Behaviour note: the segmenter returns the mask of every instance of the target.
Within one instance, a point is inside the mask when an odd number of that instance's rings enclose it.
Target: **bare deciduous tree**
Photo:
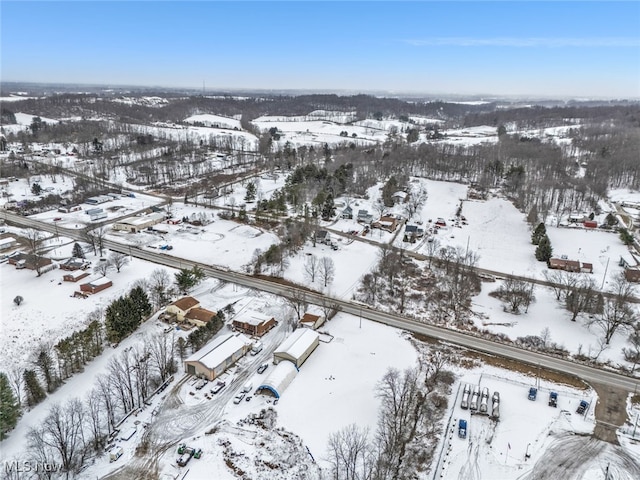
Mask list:
[[[320,259],[319,268],[319,273],[324,284],[324,287],[326,287],[333,282],[335,275],[335,265],[333,259],[325,256]]]
[[[328,459],[331,466],[331,478],[338,480],[363,480],[371,478],[374,464],[373,453],[369,444],[368,439],[369,432],[367,428],[361,428],[353,423],[330,435],[328,443]]]
[[[170,297],[170,292],[173,282],[171,277],[165,268],[154,269],[149,277],[149,296],[152,303],[156,309],[160,308],[166,304]]]
[[[590,325],[595,325],[602,330],[604,342],[607,346],[616,331],[621,328],[628,329],[632,327],[637,319],[636,314],[630,303],[630,299],[633,293],[632,287],[622,274],[613,281],[612,297],[605,298],[602,313],[593,317],[588,323]]]
[[[304,270],[305,276],[311,283],[315,282],[315,278],[318,272],[319,268],[319,263],[318,258],[314,255],[307,255],[304,265]]]
[[[118,252],[113,252],[109,257],[108,261],[116,270],[119,273],[122,267],[128,264],[130,260],[129,256]]]
[[[94,268],[94,272],[103,276],[105,276],[112,267],[111,263],[107,261],[99,261]]]
[[[528,308],[531,302],[535,300],[533,291],[534,284],[520,279],[506,278],[498,289],[492,292],[491,295],[500,299],[505,305],[505,311],[507,310],[512,313],[519,314],[522,307]]]

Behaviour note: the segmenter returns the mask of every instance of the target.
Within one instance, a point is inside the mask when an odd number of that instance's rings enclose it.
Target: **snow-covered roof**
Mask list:
[[[314,343],[318,340],[319,334],[312,330],[304,328],[299,328],[290,335],[280,346],[275,349],[274,354],[287,354],[294,358],[298,358]]]
[[[195,361],[199,362],[209,369],[214,369],[224,362],[235,353],[251,343],[250,339],[241,333],[229,334],[218,337],[204,347],[188,357],[185,361]]]
[[[162,221],[164,218],[164,213],[158,212],[156,213],[151,213],[147,215],[138,217],[131,217],[123,219],[118,221],[118,223],[130,225],[135,226],[144,224],[150,221]]]
[[[263,389],[269,389],[278,399],[287,387],[296,376],[298,372],[297,367],[291,362],[286,360],[277,364],[267,377],[263,383],[259,385],[258,390]]]
[[[0,246],[16,243],[16,239],[12,237],[5,237],[7,238],[0,239]]]
[[[78,279],[88,275],[88,273],[84,270],[78,269],[73,271],[69,271],[69,272],[64,274],[65,277],[73,278],[74,279]]]
[[[88,281],[87,284],[94,286],[99,286],[107,284],[112,282],[109,278],[105,276],[106,277],[102,277]]]
[[[235,320],[235,321],[244,323],[256,326],[260,325],[272,319],[273,317],[260,312],[252,311],[246,311],[239,315]]]

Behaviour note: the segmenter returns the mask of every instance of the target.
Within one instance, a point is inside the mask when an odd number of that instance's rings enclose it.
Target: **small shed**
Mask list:
[[[625,279],[629,282],[637,283],[640,282],[640,268],[628,268],[624,270],[624,275]]]
[[[287,360],[294,363],[297,368],[301,366],[319,345],[319,334],[313,330],[306,328],[299,328],[292,333],[282,344],[275,349],[274,354],[274,363],[277,364],[284,360]]]

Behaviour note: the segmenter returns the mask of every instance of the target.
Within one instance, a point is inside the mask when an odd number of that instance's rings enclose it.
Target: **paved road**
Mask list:
[[[190,268],[195,265],[201,267],[208,276],[232,283],[278,295],[290,295],[295,291],[304,295],[307,302],[318,305],[330,303],[339,306],[342,311],[363,318],[424,335],[446,342],[489,354],[516,360],[544,368],[574,375],[588,382],[594,382],[631,391],[640,389],[640,379],[573,362],[537,352],[527,350],[508,344],[504,344],[481,337],[420,322],[404,316],[377,311],[364,304],[333,298],[317,293],[301,290],[272,281],[214,267],[162,253],[150,251],[105,239],[104,244],[105,248],[159,264],[176,268]],[[5,218],[13,223],[27,227],[32,227],[55,233],[55,225],[5,212]],[[58,233],[81,241],[82,233],[74,230],[58,228]]]

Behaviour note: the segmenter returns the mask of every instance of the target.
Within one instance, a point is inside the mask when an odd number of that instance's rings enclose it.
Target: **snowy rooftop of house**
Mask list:
[[[275,349],[274,353],[287,353],[293,357],[296,358],[303,354],[306,349],[319,338],[319,334],[313,330],[303,328],[299,328],[291,334],[282,344]]]
[[[187,296],[179,299],[171,303],[170,306],[174,306],[180,309],[181,310],[187,310],[192,307],[199,304],[199,301],[193,297],[189,296]]]
[[[106,277],[102,277],[95,279],[90,280],[85,284],[88,284],[94,286],[99,286],[107,284],[111,282],[109,278],[105,276]]]
[[[76,279],[87,275],[87,271],[79,269],[77,270],[71,271],[64,274],[64,276]],[[91,284],[95,285],[95,282]]]
[[[7,238],[0,239],[0,245],[11,244],[17,241],[16,240],[16,239],[12,237],[5,237]]]
[[[251,340],[240,332],[235,334],[229,334],[218,337],[190,356],[184,361],[196,361],[201,363],[208,368],[214,369],[230,357],[236,352],[246,346],[251,344]]]
[[[236,321],[256,326],[264,323],[272,319],[274,317],[255,311],[246,311],[236,317]]]

